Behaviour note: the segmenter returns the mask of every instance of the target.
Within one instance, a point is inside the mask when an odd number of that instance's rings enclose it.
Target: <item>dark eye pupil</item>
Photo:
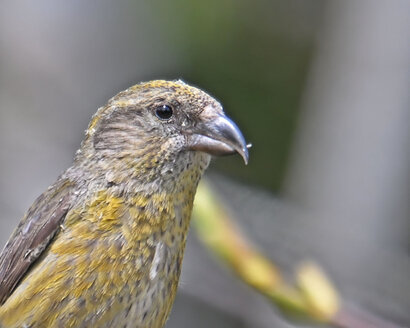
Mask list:
[[[157,117],[161,119],[166,120],[172,117],[173,113],[173,111],[171,107],[167,105],[164,105],[157,108],[156,107],[155,113]]]

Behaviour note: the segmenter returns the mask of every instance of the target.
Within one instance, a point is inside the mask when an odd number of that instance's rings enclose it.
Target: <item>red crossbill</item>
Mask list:
[[[5,328],[16,327],[163,327],[171,309],[177,288],[194,197],[197,185],[212,156],[238,152],[247,163],[248,153],[245,141],[237,126],[224,114],[221,105],[206,93],[181,81],[153,81],[136,85],[116,95],[94,115],[73,164],[34,203],[23,218],[7,243],[0,257],[0,325]]]

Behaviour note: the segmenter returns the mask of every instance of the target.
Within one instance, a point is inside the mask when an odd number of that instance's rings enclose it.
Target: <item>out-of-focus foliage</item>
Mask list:
[[[206,182],[202,182],[198,189],[193,214],[194,223],[197,233],[204,244],[238,275],[244,282],[254,288],[277,306],[283,310],[285,314],[304,316],[317,321],[331,323],[339,311],[339,296],[332,284],[317,265],[307,262],[300,265],[296,275],[297,286],[293,286],[283,278],[277,266],[254,246],[252,246],[244,234],[239,231],[234,218],[216,197],[215,192]]]
[[[166,26],[168,35],[184,60],[183,70],[180,74],[184,78],[206,88],[218,98],[222,100],[226,111],[238,122],[254,146],[251,153],[250,169],[237,164],[235,157],[216,162],[216,167],[231,176],[276,190],[280,187],[286,169],[289,147],[297,118],[300,98],[307,69],[313,47],[313,34],[320,11],[320,1],[306,1],[305,5],[298,1],[283,2],[262,0],[258,1],[231,0],[221,1],[203,1],[178,0],[167,2],[167,10],[163,10],[162,2],[158,9],[161,18],[160,25]]]

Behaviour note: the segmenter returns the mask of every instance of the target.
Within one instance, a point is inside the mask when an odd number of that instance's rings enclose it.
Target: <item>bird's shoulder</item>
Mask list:
[[[6,244],[0,255],[0,304],[4,302],[12,292],[29,268],[43,252],[54,236],[59,229],[76,196],[75,189],[75,182],[65,178],[59,178],[56,183],[47,189],[43,194],[38,197],[29,209],[20,222]]]

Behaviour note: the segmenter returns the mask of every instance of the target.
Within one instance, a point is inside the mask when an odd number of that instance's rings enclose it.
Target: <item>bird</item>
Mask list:
[[[239,154],[247,165],[249,157],[247,145],[239,128],[224,112],[221,104],[207,93],[180,80],[156,80],[137,84],[119,93],[98,109],[89,124],[79,150],[75,154],[73,163],[30,207],[7,242],[0,256],[0,327],[122,327],[159,328],[165,325],[173,304],[178,284],[195,193],[200,179],[213,156]]]

